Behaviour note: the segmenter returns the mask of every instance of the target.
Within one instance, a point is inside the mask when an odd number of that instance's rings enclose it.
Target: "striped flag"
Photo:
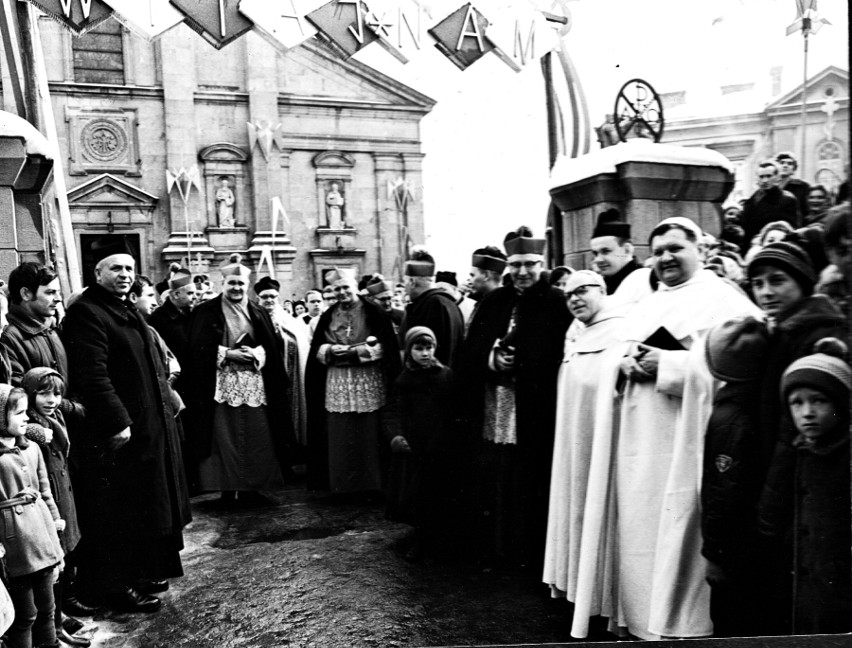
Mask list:
[[[592,127],[589,117],[586,99],[575,68],[566,50],[563,39],[563,46],[546,54],[541,60],[546,93],[550,163],[551,169],[559,156],[577,157],[590,152]]]

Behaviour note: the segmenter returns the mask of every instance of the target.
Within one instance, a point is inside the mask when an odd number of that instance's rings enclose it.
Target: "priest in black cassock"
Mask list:
[[[542,565],[545,542],[547,507],[554,434],[557,376],[562,357],[565,335],[571,319],[563,292],[550,286],[542,276],[545,240],[534,238],[529,228],[522,227],[507,235],[504,241],[510,278],[508,284],[489,293],[481,302],[470,324],[462,361],[464,379],[459,383],[468,405],[467,425],[472,438],[471,477],[472,516],[477,553],[487,558],[504,559],[539,569]]]

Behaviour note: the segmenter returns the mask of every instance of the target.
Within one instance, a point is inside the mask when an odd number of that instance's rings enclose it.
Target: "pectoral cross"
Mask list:
[[[346,333],[347,341],[351,339],[351,337],[353,330],[352,325],[353,324],[349,323],[347,324]]]

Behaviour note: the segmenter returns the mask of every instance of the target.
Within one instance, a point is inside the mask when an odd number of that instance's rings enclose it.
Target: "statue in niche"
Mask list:
[[[338,229],[347,227],[344,211],[345,200],[340,190],[340,185],[336,182],[331,182],[330,189],[326,195],[326,214],[328,227],[332,229]]]
[[[218,188],[215,195],[217,220],[220,228],[234,228],[236,224],[234,213],[235,196],[230,186],[230,180],[226,177],[222,177]]]

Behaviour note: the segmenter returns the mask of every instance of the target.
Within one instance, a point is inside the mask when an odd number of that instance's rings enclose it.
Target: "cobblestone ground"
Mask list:
[[[384,520],[382,504],[339,504],[326,495],[295,488],[270,494],[278,505],[247,510],[219,508],[216,495],[193,499],[194,522],[186,529],[183,558],[186,577],[173,581],[160,612],[150,615],[109,614],[92,619],[99,627],[92,645],[106,648],[261,647],[321,648],[354,646],[379,647],[474,645],[568,641],[569,619],[567,602],[552,600],[536,575],[522,570],[490,569],[456,560],[429,560],[414,565],[405,561],[401,549],[411,528]]]

